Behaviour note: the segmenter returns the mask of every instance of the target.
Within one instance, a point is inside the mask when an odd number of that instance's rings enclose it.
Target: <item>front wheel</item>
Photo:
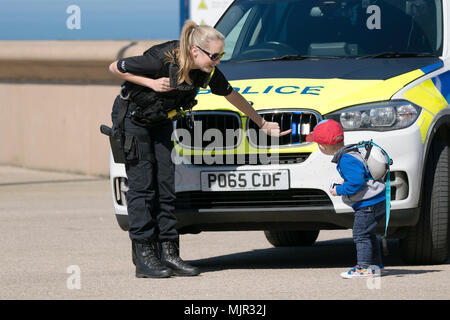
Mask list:
[[[272,230],[268,231],[264,231],[266,238],[274,247],[295,246],[309,246],[313,244],[316,240],[319,234],[320,230],[310,231],[285,231]]]
[[[405,262],[413,264],[440,264],[447,261],[449,253],[449,152],[449,148],[444,142],[434,141],[431,146],[429,155],[425,170],[422,207],[418,224],[408,230],[406,238],[400,241],[401,256]]]
[[[123,231],[129,231],[129,228],[128,215],[117,214],[115,215],[118,223],[120,227]]]

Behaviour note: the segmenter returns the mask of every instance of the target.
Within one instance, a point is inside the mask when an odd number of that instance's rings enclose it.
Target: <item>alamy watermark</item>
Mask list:
[[[368,5],[366,12],[367,14],[371,14],[366,21],[366,25],[369,30],[377,29],[377,30],[381,29],[381,10],[379,6],[375,5],[370,5],[369,7]]]
[[[373,276],[366,279],[366,285],[368,289],[372,290],[377,289],[381,289],[381,270],[379,266],[375,265],[371,265],[369,268],[372,270]]]
[[[80,30],[81,28],[81,8],[77,5],[71,4],[73,5],[68,6],[66,10],[66,14],[70,14],[66,20],[66,25],[67,29],[72,30]]]
[[[175,147],[172,152],[172,162],[178,165],[183,164],[231,165],[254,164],[270,165],[279,164],[279,157],[280,137],[274,136],[269,136],[262,130],[257,130],[250,128],[245,131],[241,129],[227,129],[223,131],[215,128],[211,128],[204,131],[202,129],[202,122],[195,122],[194,130],[190,131],[186,129],[175,129],[172,135],[172,140],[181,146],[196,151],[197,156],[188,156],[180,154]],[[248,139],[253,145],[246,150],[241,150],[235,153],[235,148],[239,148],[238,144],[243,139]]]
[[[80,290],[81,288],[81,268],[77,265],[71,265],[67,267],[66,272],[66,273],[70,274],[66,281],[66,285],[67,289],[72,290]]]

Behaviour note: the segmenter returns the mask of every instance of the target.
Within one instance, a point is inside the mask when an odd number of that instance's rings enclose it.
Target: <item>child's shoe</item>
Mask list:
[[[340,274],[341,277],[346,279],[359,278],[367,278],[371,277],[380,276],[380,272],[376,272],[376,270],[372,270],[371,268],[360,268],[359,266],[355,266],[355,267],[351,269],[347,272],[344,272]]]

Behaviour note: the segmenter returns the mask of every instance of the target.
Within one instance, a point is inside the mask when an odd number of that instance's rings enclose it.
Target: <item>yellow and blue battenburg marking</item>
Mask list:
[[[443,109],[449,106],[450,100],[450,70],[441,74],[424,81],[418,85],[404,93],[405,98],[423,108],[424,110],[416,123],[420,127],[422,142],[424,144],[429,127],[435,115]],[[443,67],[443,62],[439,62],[420,69],[424,75]]]

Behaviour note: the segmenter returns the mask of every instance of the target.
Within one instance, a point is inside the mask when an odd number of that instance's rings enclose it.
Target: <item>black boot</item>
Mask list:
[[[164,266],[161,262],[159,255],[157,242],[141,241],[133,240],[133,246],[135,255],[133,256],[136,266],[136,278],[166,278],[172,276],[172,270]]]
[[[176,241],[166,241],[161,243],[162,248],[161,255],[161,262],[166,266],[172,269],[174,275],[179,276],[197,276],[200,272],[198,268],[191,266],[182,260],[179,255],[179,249]]]

